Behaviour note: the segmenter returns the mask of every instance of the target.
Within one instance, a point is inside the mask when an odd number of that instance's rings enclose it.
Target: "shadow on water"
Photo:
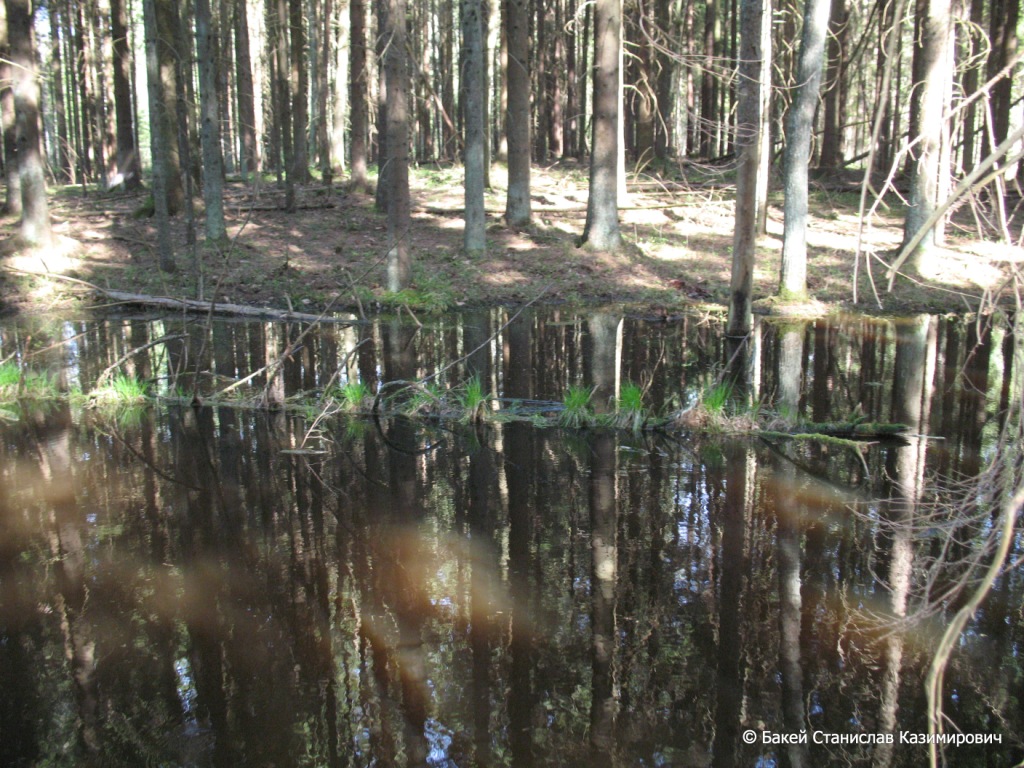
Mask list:
[[[86,386],[117,360],[157,338],[185,336],[127,358],[126,366],[161,389],[208,392],[261,370],[246,386],[275,403],[334,382],[419,380],[466,356],[439,376],[448,385],[478,376],[491,398],[556,403],[571,384],[592,388],[594,410],[611,410],[625,382],[641,385],[647,407],[663,413],[693,405],[731,369],[746,408],[816,422],[861,418],[910,424],[911,437],[855,450],[829,442],[682,433],[539,429],[523,422],[471,425],[435,419],[315,419],[315,413],[178,405],[151,407],[130,419],[61,403],[0,425],[0,759],[3,765],[588,765],[756,766],[832,764],[921,765],[927,749],[901,736],[927,733],[921,679],[940,619],[921,612],[958,580],[979,533],[971,524],[933,518],[934,501],[991,462],[995,435],[1017,382],[1008,334],[933,316],[885,321],[855,317],[760,327],[738,355],[722,341],[721,328],[703,318],[655,324],[605,311],[579,316],[552,310],[528,312],[506,328],[510,312],[497,310],[444,318],[423,329],[390,321],[319,330],[295,344],[300,328],[271,324],[218,322],[209,331],[176,318],[111,318],[74,324],[41,320],[0,329],[0,358],[39,349],[64,386]],[[947,676],[947,714],[962,732],[999,735],[1002,745],[956,747],[949,764],[1011,766],[1021,759],[1022,686],[1020,669],[1022,578],[1010,571],[972,625]],[[778,735],[803,731],[837,738],[788,743]]]

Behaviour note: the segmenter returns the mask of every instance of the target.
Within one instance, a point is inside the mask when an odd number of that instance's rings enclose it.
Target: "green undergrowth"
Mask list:
[[[862,420],[827,424],[791,423],[761,410],[759,406],[739,402],[728,384],[717,384],[706,389],[690,407],[670,414],[657,412],[645,402],[646,388],[631,382],[623,383],[617,397],[597,402],[595,389],[577,385],[568,386],[561,400],[530,400],[499,397],[477,376],[446,387],[435,381],[388,381],[374,393],[366,383],[355,379],[322,391],[300,392],[276,402],[265,387],[228,385],[217,391],[195,392],[186,387],[172,385],[162,394],[155,393],[151,383],[123,373],[106,376],[89,390],[61,388],[52,375],[22,367],[10,361],[0,364],[0,421],[18,421],[23,415],[62,401],[77,409],[100,411],[124,424],[141,422],[148,407],[156,405],[202,406],[295,413],[316,425],[331,417],[384,418],[402,417],[439,422],[474,424],[524,422],[539,427],[559,427],[572,430],[610,429],[635,433],[659,429],[682,430],[706,433],[759,434],[767,438],[811,439],[848,446],[862,440],[897,439],[907,428],[901,425],[866,423]]]

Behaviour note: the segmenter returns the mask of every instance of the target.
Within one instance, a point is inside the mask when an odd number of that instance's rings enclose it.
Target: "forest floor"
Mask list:
[[[529,228],[515,232],[503,224],[505,168],[495,163],[488,199],[488,253],[472,259],[462,254],[462,166],[422,166],[412,172],[413,224],[407,243],[413,258],[414,286],[395,296],[384,291],[386,232],[384,216],[374,210],[374,196],[316,182],[300,188],[296,213],[283,211],[283,190],[268,181],[257,188],[238,182],[227,186],[225,206],[231,244],[227,248],[188,247],[185,216],[177,216],[172,226],[178,269],[171,275],[158,270],[154,221],[134,215],[145,200],[142,195],[83,193],[80,187],[57,190],[50,201],[58,245],[45,253],[0,251],[0,307],[8,311],[40,311],[103,304],[103,296],[88,285],[146,295],[191,298],[315,313],[325,309],[373,309],[404,304],[416,311],[436,311],[468,305],[540,302],[630,304],[641,314],[672,316],[696,305],[717,311],[728,303],[732,243],[734,190],[727,175],[702,170],[670,182],[646,176],[630,177],[628,200],[620,201],[625,250],[616,256],[598,255],[575,245],[586,220],[587,166],[568,163],[533,170],[532,185],[534,222]],[[877,257],[856,266],[859,191],[854,181],[816,186],[811,195],[808,278],[816,312],[850,309],[884,313],[972,311],[986,292],[999,292],[1013,263],[1024,264],[1023,250],[978,239],[973,227],[978,211],[962,209],[949,227],[949,243],[920,281],[898,280],[894,292],[886,292],[885,260],[890,260],[902,237],[902,208],[881,209],[864,229],[864,248]],[[771,298],[777,289],[783,226],[780,193],[770,200],[767,235],[760,239],[754,281],[758,312],[781,311]],[[15,220],[0,221],[0,240],[16,230]],[[195,221],[202,242],[203,214],[199,209]],[[856,278],[858,303],[852,301]]]

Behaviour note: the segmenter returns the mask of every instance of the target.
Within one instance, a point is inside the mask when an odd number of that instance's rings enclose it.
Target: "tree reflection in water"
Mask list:
[[[924,593],[918,580],[942,543],[922,527],[895,524],[919,516],[935,470],[979,472],[996,410],[1015,386],[996,335],[967,355],[948,319],[924,318],[900,327],[874,321],[766,328],[743,361],[745,395],[767,408],[821,421],[859,410],[872,418],[908,420],[924,434],[940,422],[948,440],[874,446],[860,459],[834,446],[667,433],[565,432],[517,423],[473,426],[399,420],[335,420],[325,425],[318,455],[297,451],[311,425],[301,416],[224,408],[167,407],[146,412],[134,422],[62,408],[3,426],[0,444],[0,756],[5,764],[386,765],[616,765],[921,764],[924,746],[813,745],[792,749],[762,742],[760,734],[806,728],[835,733],[927,732],[920,682],[930,640],[925,632],[894,633],[884,619],[909,614]],[[609,409],[622,382],[659,379],[649,390],[657,405],[684,404],[729,358],[703,326],[661,330],[605,312],[581,320],[528,314],[449,376],[455,383],[476,374],[502,397],[553,398],[567,382],[597,387]],[[1024,720],[1019,688],[1022,582],[1016,570],[1002,578],[947,674],[950,713],[964,732],[1000,732],[1002,748],[961,747],[955,765],[1011,765],[1023,755],[1013,724]],[[348,358],[338,337],[312,339],[277,378],[277,399],[328,380],[320,362],[366,380],[416,379],[480,345],[505,317],[484,312],[463,324],[423,330],[385,324],[352,329],[344,344],[364,343]],[[292,336],[288,329],[225,324],[211,337],[209,370],[234,378],[267,363]],[[85,339],[96,349],[145,344],[148,325],[136,321]],[[105,369],[104,354],[77,359],[79,377]],[[147,359],[140,369],[187,365],[183,355]],[[954,528],[951,547],[973,547],[976,532]],[[987,400],[964,388],[962,370],[974,386],[999,390]]]

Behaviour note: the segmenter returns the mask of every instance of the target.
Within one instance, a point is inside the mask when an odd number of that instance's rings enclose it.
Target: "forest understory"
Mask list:
[[[516,232],[503,223],[504,167],[495,163],[486,199],[488,244],[486,256],[468,258],[462,251],[463,195],[462,166],[422,166],[411,173],[413,216],[407,243],[413,256],[413,286],[394,295],[383,289],[387,243],[385,215],[375,211],[373,194],[317,182],[299,189],[296,212],[284,211],[284,190],[272,181],[227,184],[224,203],[230,243],[221,247],[203,243],[203,212],[197,196],[194,223],[197,245],[190,247],[188,215],[177,215],[172,222],[177,271],[170,274],[158,270],[154,221],[138,212],[146,205],[146,196],[83,191],[79,186],[51,191],[52,217],[58,245],[43,252],[11,248],[17,221],[4,219],[0,235],[9,243],[0,254],[0,307],[4,312],[62,310],[109,305],[110,298],[98,289],[316,313],[325,309],[373,311],[406,307],[415,313],[444,311],[464,306],[525,303],[628,304],[639,313],[667,319],[688,309],[724,310],[728,302],[734,218],[732,179],[705,167],[670,179],[631,175],[628,199],[620,203],[620,222],[627,246],[614,256],[576,247],[587,214],[587,168],[584,164],[564,163],[532,172],[533,224]],[[1024,262],[1023,250],[978,235],[990,214],[981,203],[962,206],[952,218],[946,245],[918,279],[899,279],[888,293],[886,267],[902,239],[903,209],[897,200],[866,221],[858,266],[859,192],[855,183],[817,183],[811,194],[808,282],[814,303],[796,308],[776,305],[783,226],[780,192],[771,194],[766,235],[759,239],[754,285],[757,310],[763,313],[790,311],[821,313],[851,309],[869,312],[973,312],[984,295],[1012,294],[1011,268]],[[1020,238],[1020,212],[1010,220],[1010,235]]]

